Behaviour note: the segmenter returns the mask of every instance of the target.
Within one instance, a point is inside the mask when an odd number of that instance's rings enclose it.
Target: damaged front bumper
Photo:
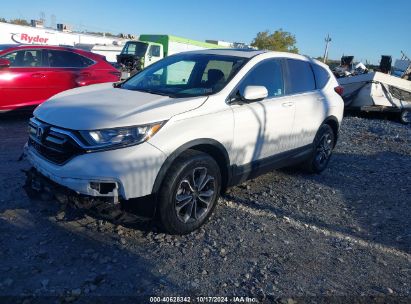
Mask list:
[[[24,153],[31,165],[41,174],[55,183],[70,189],[77,193],[93,197],[106,198],[111,198],[115,203],[121,199],[127,200],[146,196],[152,194],[153,186],[158,173],[165,159],[164,153],[148,143],[144,143],[139,145],[120,149],[90,153],[78,155],[61,165],[55,164],[46,159],[41,155],[31,146],[25,146]]]
[[[26,179],[24,187],[23,187],[30,198],[34,198],[38,197],[50,199],[55,199],[61,204],[65,206],[69,205],[78,209],[87,210],[101,218],[123,224],[128,222],[141,221],[145,221],[154,217],[156,209],[155,200],[152,195],[129,201],[123,201],[119,202],[115,197],[94,197],[77,193],[70,189],[60,185],[49,179],[32,167],[26,171]]]
[[[63,204],[72,204],[79,208],[89,209],[100,204],[109,205],[115,205],[118,201],[113,197],[109,197],[97,198],[85,195],[79,194],[69,189],[54,182],[43,175],[33,167],[26,171],[26,179],[25,184],[23,188],[25,189],[27,194],[31,197],[36,196],[36,194],[45,195],[49,198],[54,198],[58,201]]]

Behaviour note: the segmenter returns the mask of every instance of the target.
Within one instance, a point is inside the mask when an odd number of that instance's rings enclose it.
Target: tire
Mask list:
[[[409,109],[405,109],[401,111],[399,118],[400,122],[404,124],[410,124],[411,122],[411,110]]]
[[[216,205],[221,188],[221,175],[219,166],[213,158],[205,153],[193,150],[187,150],[182,155],[177,158],[169,169],[160,188],[158,195],[158,213],[160,221],[165,230],[171,234],[187,234],[197,229],[204,224],[212,213]]]
[[[335,145],[335,135],[333,129],[327,124],[323,124],[318,131],[314,140],[313,152],[309,159],[304,163],[304,167],[308,172],[313,173],[320,173],[325,170],[328,164],[332,154],[332,151]]]

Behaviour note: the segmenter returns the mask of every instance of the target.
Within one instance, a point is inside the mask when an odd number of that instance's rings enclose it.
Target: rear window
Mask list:
[[[295,94],[307,92],[312,91],[316,89],[315,78],[310,63],[306,61],[291,59],[287,59],[288,73],[288,83],[287,81],[288,94]]]
[[[316,85],[317,89],[321,89],[325,87],[328,82],[330,78],[330,75],[328,71],[324,68],[317,64],[312,64],[312,66],[315,76]]]

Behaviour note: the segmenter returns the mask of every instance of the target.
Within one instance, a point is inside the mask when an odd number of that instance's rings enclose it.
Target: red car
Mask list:
[[[67,47],[36,45],[0,45],[0,112],[21,109],[34,106],[43,102],[52,96],[62,91],[80,86],[106,82],[114,82],[119,81],[121,73],[105,60],[103,56],[89,52],[73,48]]]

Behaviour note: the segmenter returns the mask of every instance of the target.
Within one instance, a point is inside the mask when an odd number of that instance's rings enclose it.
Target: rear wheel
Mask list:
[[[315,173],[319,173],[323,171],[327,166],[329,161],[332,154],[333,149],[335,145],[335,136],[332,128],[327,124],[323,124],[320,128],[314,140],[314,149],[311,157],[307,160],[305,164],[305,168],[310,172]]]
[[[167,232],[174,234],[186,234],[195,230],[205,223],[215,207],[221,188],[221,176],[219,167],[215,160],[207,154],[193,150],[188,150],[179,157],[170,168],[159,191],[159,215],[161,223]]]
[[[411,122],[411,110],[407,109],[405,109],[401,111],[400,116],[400,122],[404,124],[410,124]]]

